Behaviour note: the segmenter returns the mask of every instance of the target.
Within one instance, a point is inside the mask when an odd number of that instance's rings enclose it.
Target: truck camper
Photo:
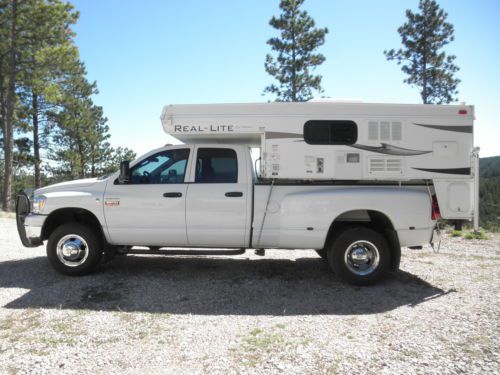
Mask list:
[[[163,254],[237,254],[253,248],[261,255],[268,249],[315,249],[341,279],[360,286],[375,283],[392,270],[398,269],[402,246],[417,247],[439,241],[438,218],[472,220],[476,229],[478,224],[478,150],[473,147],[474,106],[464,105],[427,105],[377,104],[314,101],[303,103],[168,105],[163,108],[161,119],[164,131],[184,144],[166,146],[152,151],[132,162],[123,162],[119,171],[105,178],[81,180],[38,189],[31,195],[19,195],[17,203],[18,230],[25,246],[37,246],[48,240],[47,253],[52,265],[64,274],[84,274],[93,270],[102,260],[116,253]],[[252,148],[258,151],[257,160],[252,159]]]

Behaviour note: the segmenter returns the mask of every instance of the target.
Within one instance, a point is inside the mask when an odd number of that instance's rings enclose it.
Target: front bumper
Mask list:
[[[42,245],[43,243],[41,236],[42,227],[46,217],[45,215],[39,215],[31,214],[31,203],[27,194],[23,192],[17,196],[16,203],[16,222],[19,236],[24,247],[34,247]]]

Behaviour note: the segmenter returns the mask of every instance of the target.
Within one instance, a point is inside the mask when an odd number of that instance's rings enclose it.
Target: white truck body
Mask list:
[[[49,238],[48,255],[53,247],[55,262],[61,261],[65,266],[58,270],[68,273],[72,270],[66,263],[78,268],[74,260],[83,254],[82,244],[73,238],[57,236],[57,228],[74,221],[92,228],[103,241],[103,248],[129,249],[134,246],[148,246],[152,251],[164,247],[259,249],[314,249],[324,252],[342,240],[341,233],[366,233],[366,228],[378,232],[383,240],[369,231],[366,248],[350,247],[356,268],[379,251],[373,243],[386,242],[393,270],[398,267],[401,246],[413,247],[436,241],[436,195],[444,218],[471,219],[478,206],[475,200],[472,131],[473,108],[468,106],[421,106],[321,103],[272,104],[252,105],[166,106],[161,114],[164,130],[187,144],[166,146],[149,152],[131,163],[126,179],[122,179],[123,170],[105,178],[73,181],[37,189],[31,198],[37,208],[32,210],[29,201],[18,200],[18,230],[25,246],[39,245]],[[342,144],[309,144],[304,132],[308,121],[320,121],[320,131],[332,121],[351,121],[356,127],[356,138]],[[261,147],[261,177],[257,177],[250,152],[250,146]],[[335,268],[334,255],[327,255]],[[390,141],[385,144],[388,128]]]

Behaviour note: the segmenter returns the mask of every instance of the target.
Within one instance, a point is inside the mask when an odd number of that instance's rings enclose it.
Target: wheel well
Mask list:
[[[383,212],[372,210],[353,210],[341,214],[331,223],[325,242],[325,248],[329,247],[335,239],[345,228],[355,226],[364,226],[372,229],[380,233],[385,237],[389,244],[392,256],[392,262],[391,267],[394,271],[399,268],[401,253],[401,248],[399,242],[398,236],[390,219]]]
[[[90,211],[80,208],[64,208],[56,210],[50,214],[45,221],[41,231],[42,240],[48,239],[53,231],[62,224],[70,222],[76,222],[87,226],[95,230],[102,240],[105,241],[105,239],[101,224],[95,215]]]

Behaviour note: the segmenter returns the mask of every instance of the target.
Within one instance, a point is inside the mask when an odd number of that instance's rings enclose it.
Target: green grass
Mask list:
[[[262,329],[257,328],[252,330],[248,336],[243,339],[243,340],[249,350],[263,350],[265,351],[275,344],[283,342],[283,338],[281,335],[269,333],[265,333]]]
[[[242,362],[245,366],[252,367],[256,367],[262,362],[263,358],[271,353],[280,353],[283,348],[287,346],[287,343],[282,335],[275,333],[273,329],[267,332],[260,328],[255,328],[248,333],[241,341],[241,347],[237,349],[234,349],[233,354],[238,360],[238,362]],[[275,329],[282,329],[285,327],[281,328],[276,326]]]
[[[462,235],[462,231],[457,230],[453,230],[451,233],[451,237],[461,237]]]
[[[283,352],[287,352],[301,346],[308,346],[312,342],[310,338],[304,337],[287,338],[285,334],[286,325],[279,323],[267,329],[254,328],[241,338],[239,347],[229,349],[236,360],[244,366],[249,367],[257,367],[271,357],[277,358],[281,358]]]
[[[12,343],[19,342],[30,344],[26,351],[34,355],[42,356],[47,352],[47,348],[52,348],[61,345],[75,346],[78,342],[78,338],[86,333],[79,323],[79,320],[71,319],[73,315],[69,313],[62,319],[57,319],[48,321],[44,321],[42,311],[38,309],[28,309],[21,313],[13,313],[0,320],[0,337],[7,340]],[[36,344],[42,345],[41,349]]]
[[[480,231],[474,232],[476,231],[471,231],[463,234],[463,238],[469,240],[485,240],[489,239],[489,237],[487,233],[482,229],[478,230]]]
[[[40,319],[41,315],[40,311],[33,309],[28,309],[21,314],[17,314],[13,313],[4,318],[0,322],[0,331],[2,331],[2,337],[6,334],[10,341],[15,341],[22,337],[28,335],[35,330],[41,327],[42,323]]]
[[[76,337],[66,336],[47,335],[40,337],[37,341],[42,344],[46,347],[50,348],[55,347],[61,345],[75,346],[78,342],[77,338]]]

